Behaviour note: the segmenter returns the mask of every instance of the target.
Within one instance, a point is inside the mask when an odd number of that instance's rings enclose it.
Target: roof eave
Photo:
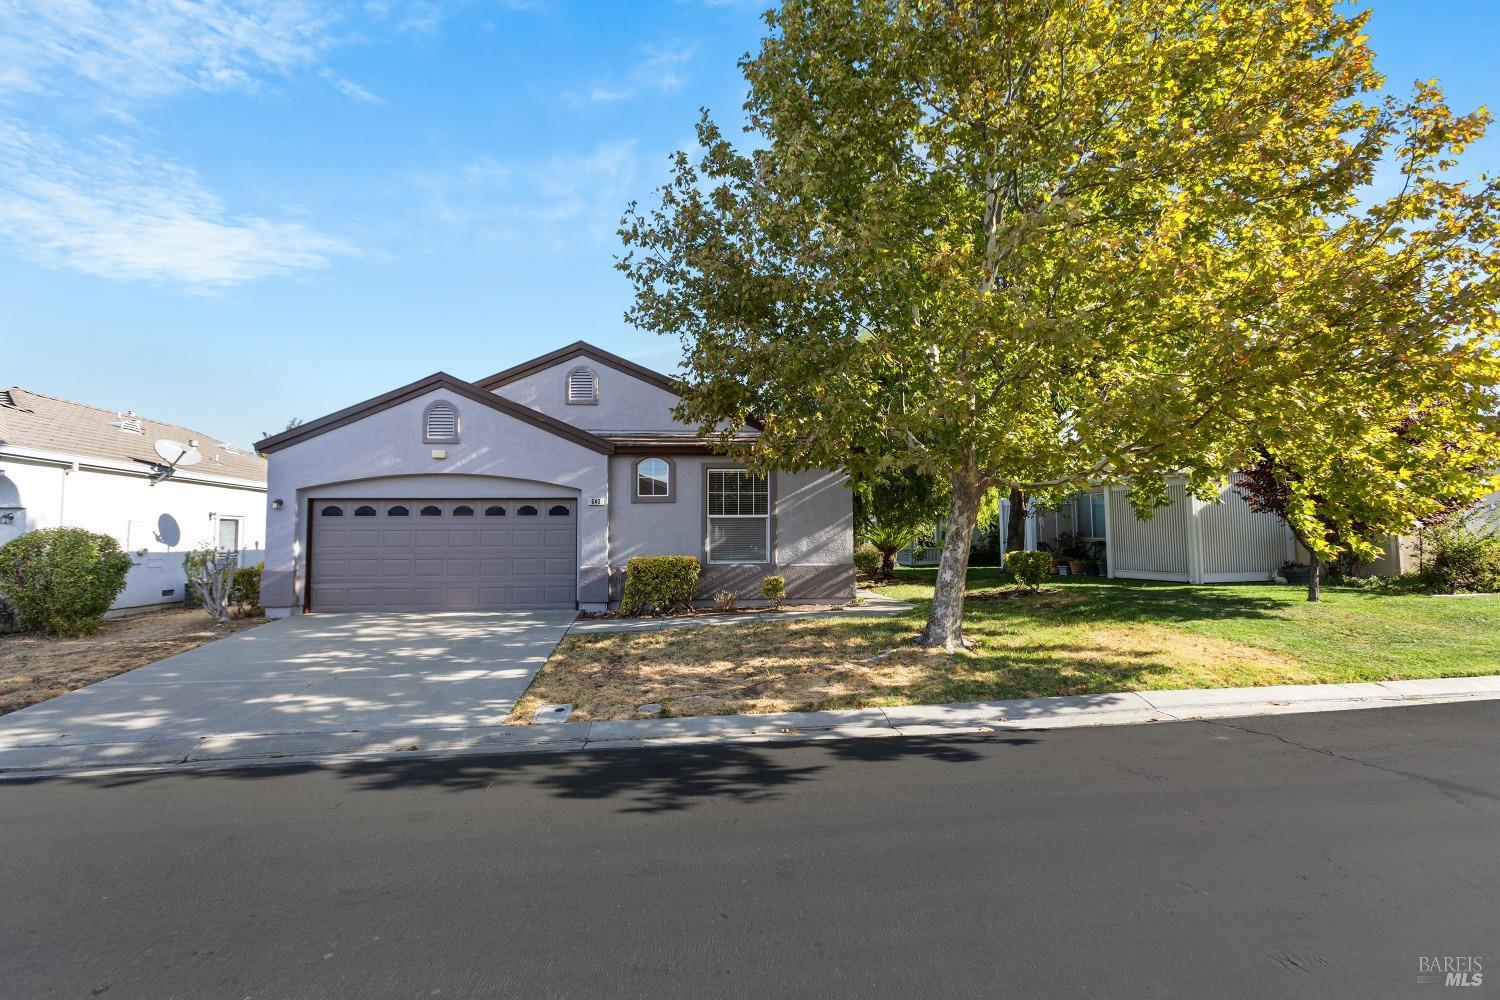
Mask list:
[[[477,387],[445,372],[440,371],[417,381],[261,440],[255,444],[256,451],[269,454],[320,435],[439,389],[444,389],[513,417],[602,454],[612,454],[615,448],[609,441],[533,409]]]

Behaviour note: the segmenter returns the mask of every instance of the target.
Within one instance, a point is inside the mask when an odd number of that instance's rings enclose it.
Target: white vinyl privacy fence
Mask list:
[[[1277,516],[1254,512],[1231,486],[1222,490],[1218,503],[1200,501],[1189,496],[1181,480],[1168,482],[1169,506],[1157,509],[1149,519],[1138,518],[1130,506],[1125,488],[1110,489],[1106,541],[1108,575],[1112,577],[1204,583],[1261,581],[1268,580],[1293,554],[1291,533]]]

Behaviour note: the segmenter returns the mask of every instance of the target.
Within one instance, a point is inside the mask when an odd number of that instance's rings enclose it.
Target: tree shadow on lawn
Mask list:
[[[776,799],[792,786],[816,780],[834,764],[809,760],[809,753],[831,756],[834,762],[893,763],[905,760],[930,760],[948,764],[971,764],[987,759],[982,748],[1021,747],[1038,742],[1033,737],[968,735],[949,737],[894,737],[827,740],[798,740],[754,745],[732,744],[541,753],[309,763],[87,777],[39,778],[24,783],[65,781],[116,790],[148,782],[200,780],[258,780],[327,774],[349,782],[358,791],[437,789],[453,792],[477,792],[498,789],[539,790],[564,800],[620,800],[618,812],[654,814],[678,812],[712,801],[751,805]]]
[[[1289,618],[1287,597],[1248,594],[1238,587],[1131,581],[1049,583],[1037,594],[991,599],[969,595],[965,602],[965,620],[990,620],[1021,619],[1042,623],[1145,622],[1170,625],[1220,621]],[[920,599],[919,612],[925,617],[931,599]]]

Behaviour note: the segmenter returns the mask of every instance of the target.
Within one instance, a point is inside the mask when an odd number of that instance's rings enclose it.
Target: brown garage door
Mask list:
[[[310,609],[316,611],[450,611],[576,607],[576,500],[427,500],[332,499],[311,502]]]

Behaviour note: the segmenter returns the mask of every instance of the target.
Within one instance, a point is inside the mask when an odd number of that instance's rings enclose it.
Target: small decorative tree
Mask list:
[[[205,610],[218,621],[222,622],[230,619],[229,605],[234,583],[237,561],[235,553],[207,547],[186,553],[184,560],[184,567],[189,588]]]

